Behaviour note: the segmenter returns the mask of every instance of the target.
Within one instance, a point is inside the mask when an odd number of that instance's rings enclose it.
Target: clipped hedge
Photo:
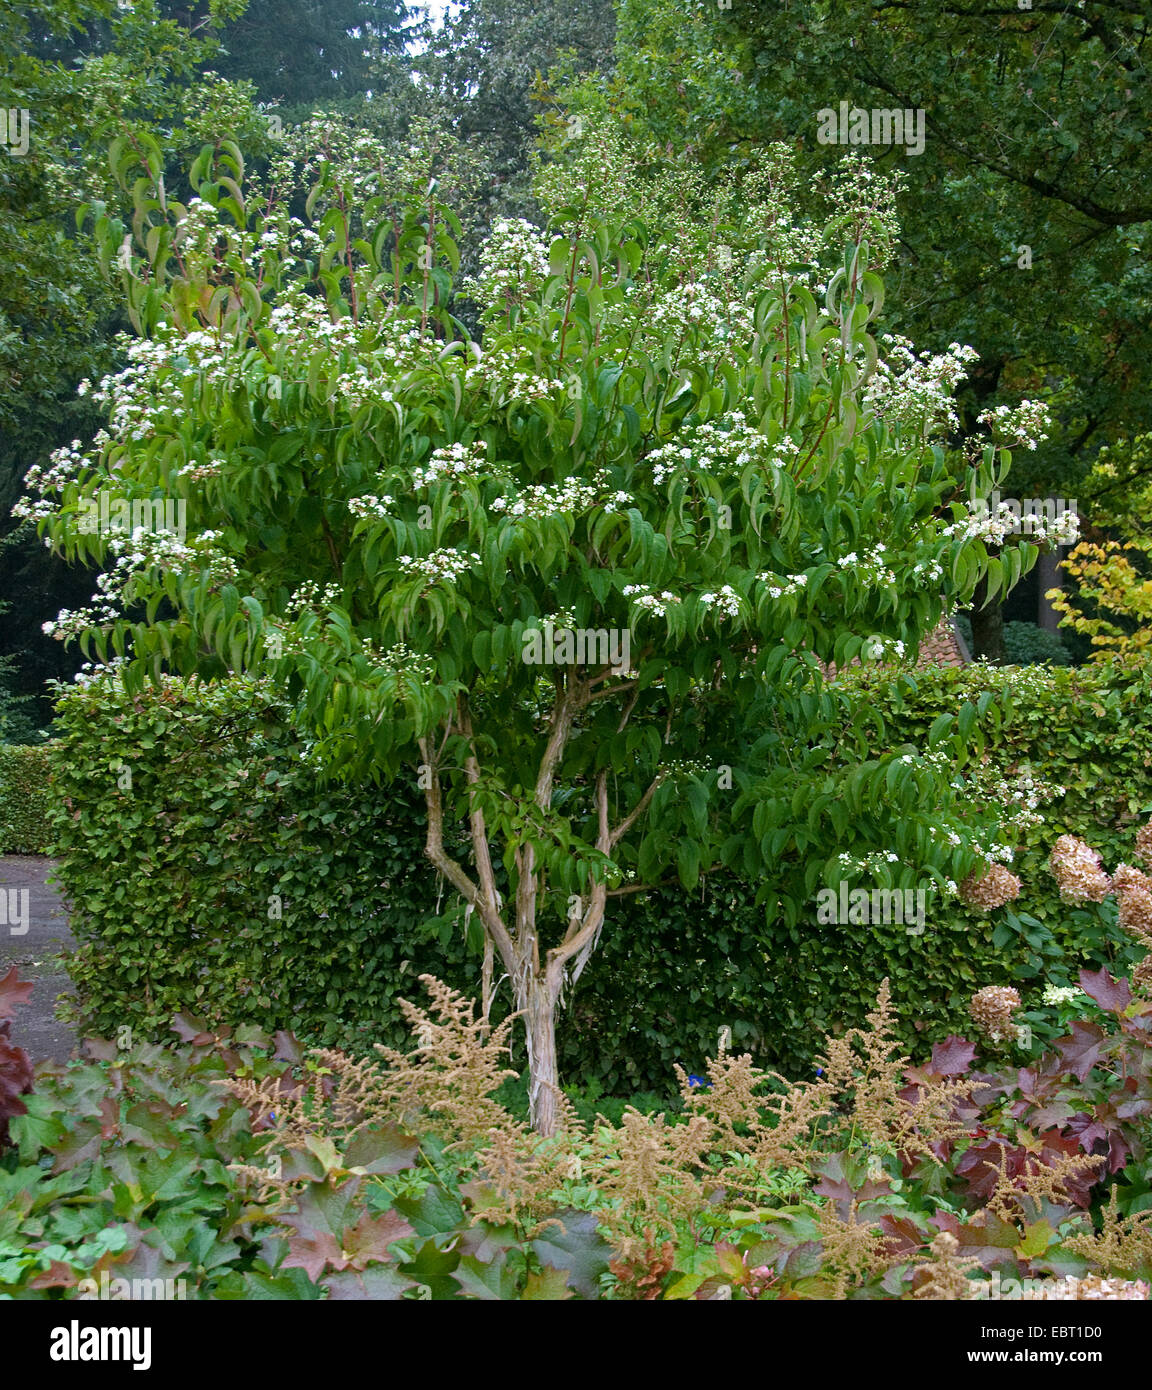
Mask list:
[[[468,993],[478,993],[478,942],[466,943],[459,899],[441,887],[423,856],[423,807],[415,790],[322,787],[282,709],[253,684],[195,686],[173,680],[132,700],[104,685],[71,692],[59,705],[61,737],[53,751],[60,880],[76,907],[73,925],[82,947],[72,968],[91,1030],[104,1033],[129,1022],[162,1039],[171,1015],[185,1008],[211,1021],[291,1028],[311,1040],[357,1048],[406,1036],[396,998],[418,994],[415,977],[426,969]],[[1068,830],[1100,848],[1109,868],[1131,854],[1131,838],[1152,798],[1152,708],[1146,675],[1107,669],[1017,671],[971,668],[917,674],[917,689],[900,710],[883,678],[859,676],[890,723],[889,739],[926,746],[933,721],[989,688],[998,695],[968,735],[1006,769],[1025,760],[1069,791],[1022,841],[1014,866],[1026,883],[1018,908],[985,916],[930,900],[925,934],[911,937],[901,928],[816,925],[766,925],[751,886],[716,877],[692,894],[673,891],[620,899],[562,1020],[558,1042],[564,1079],[613,1094],[668,1088],[676,1060],[695,1071],[715,1051],[720,1027],[732,1028],[732,1046],[794,1077],[811,1068],[821,1035],[861,1024],[888,975],[909,1052],[967,1027],[966,1001],[983,984],[1018,983],[1028,1004],[1046,980],[1074,981],[1078,967],[1123,969],[1131,957],[1114,925],[1114,905],[1082,912],[1061,904],[1045,864],[1052,842]],[[494,1017],[509,1007],[506,986]]]
[[[450,981],[471,985],[463,938],[450,920],[436,920],[438,884],[421,857],[423,803],[394,792],[321,786],[300,741],[266,689],[251,682],[208,685],[169,680],[132,700],[105,680],[69,692],[59,703],[61,738],[52,746],[59,883],[73,904],[71,924],[80,945],[68,968],[82,996],[83,1028],[104,1036],[125,1025],[164,1040],[172,1014],[185,1009],[215,1025],[242,1021],[269,1028],[290,1027],[319,1044],[362,1047],[375,1040],[401,1043],[407,1035],[395,996],[418,993],[417,974],[436,967]]]
[[[47,745],[20,745],[0,744],[0,854],[47,854],[51,835],[49,816],[50,801],[48,783],[50,763]]]

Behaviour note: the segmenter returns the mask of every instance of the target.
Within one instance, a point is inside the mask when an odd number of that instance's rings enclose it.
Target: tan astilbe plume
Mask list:
[[[618,1128],[599,1117],[594,1153],[586,1159],[585,1176],[595,1184],[604,1202],[597,1210],[598,1219],[608,1231],[613,1245],[625,1261],[637,1258],[650,1243],[653,1229],[674,1235],[676,1218],[686,1216],[701,1206],[705,1189],[696,1174],[704,1169],[713,1131],[705,1116],[692,1116],[683,1124],[668,1125],[664,1114],[648,1115],[628,1107]]]
[[[939,1162],[932,1145],[967,1134],[968,1126],[956,1111],[970,1094],[971,1082],[956,1080],[922,1084],[908,1097],[903,1076],[909,1062],[892,1036],[894,1020],[888,979],[880,987],[876,1008],[867,1016],[867,1026],[827,1040],[821,1076],[813,1082],[789,1082],[777,1073],[756,1069],[749,1055],[723,1056],[707,1063],[710,1088],[693,1088],[682,1069],[677,1069],[686,1110],[710,1121],[715,1150],[744,1158],[716,1171],[715,1180],[732,1194],[754,1194],[765,1171],[805,1166],[819,1155],[864,1139],[877,1151],[923,1156]]]
[[[967,1277],[967,1271],[981,1266],[979,1258],[959,1256],[959,1240],[951,1232],[939,1232],[931,1243],[931,1257],[918,1264],[912,1275],[916,1284],[913,1299],[958,1301],[975,1299],[977,1289]]]
[[[555,1194],[565,1179],[580,1171],[576,1144],[583,1136],[578,1128],[567,1128],[547,1140],[520,1122],[490,1130],[487,1143],[474,1155],[478,1179],[468,1190],[473,1209],[472,1222],[486,1221],[493,1225],[511,1224],[520,1227],[527,1239],[533,1239],[548,1225],[564,1226],[553,1214],[557,1207]]]
[[[750,1054],[734,1055],[726,1053],[705,1063],[710,1085],[706,1088],[693,1086],[687,1073],[677,1064],[675,1069],[680,1085],[680,1093],[688,1113],[706,1116],[713,1126],[718,1147],[729,1147],[739,1152],[747,1152],[751,1147],[748,1136],[740,1131],[756,1129],[767,1098],[756,1093],[770,1075],[754,1065]]]
[[[901,1095],[910,1059],[901,1053],[894,1035],[895,1023],[889,980],[885,978],[878,993],[876,1008],[867,1015],[867,1029],[852,1029],[840,1039],[829,1039],[825,1073],[818,1083],[835,1089],[841,1098],[840,1108],[848,1113],[842,1126],[863,1137],[877,1151],[892,1150],[939,1161],[931,1146],[967,1133],[967,1125],[954,1114],[957,1105],[970,1091],[971,1083],[962,1080],[920,1084],[911,1098]]]
[[[986,1203],[987,1208],[1006,1222],[1021,1226],[1034,1219],[1044,1198],[1058,1205],[1068,1202],[1071,1195],[1070,1186],[1105,1162],[1104,1156],[1080,1154],[1059,1156],[1047,1163],[1039,1155],[1027,1154],[1020,1172],[1011,1175],[1007,1169],[1009,1147],[1003,1146],[999,1165],[988,1162],[988,1166],[996,1170],[997,1178],[995,1186]]]
[[[511,1015],[490,1033],[485,1018],[475,1018],[475,1003],[429,974],[419,976],[433,999],[430,1013],[404,1000],[398,1001],[417,1038],[417,1047],[407,1054],[377,1043],[376,1050],[389,1067],[378,1074],[378,1093],[394,1118],[410,1122],[420,1117],[426,1126],[450,1141],[450,1147],[469,1147],[496,1129],[514,1124],[508,1112],[491,1097],[505,1079],[519,1074],[501,1063],[509,1055],[508,1038],[515,1016]]]
[[[489,1033],[484,1020],[474,1018],[475,1005],[429,974],[420,977],[432,998],[431,1015],[406,1001],[400,1001],[418,1041],[409,1055],[377,1044],[382,1060],[354,1059],[335,1049],[313,1049],[308,1056],[321,1064],[313,1082],[292,1084],[279,1077],[268,1077],[258,1083],[240,1077],[217,1081],[253,1111],[256,1123],[267,1123],[270,1149],[308,1149],[310,1140],[325,1139],[341,1150],[364,1129],[395,1122],[445,1138],[450,1148],[469,1148],[498,1130],[514,1132],[517,1123],[490,1095],[508,1078],[518,1074],[500,1064],[508,1052],[507,1039],[514,1015]],[[258,1166],[247,1174],[268,1191],[283,1185]]]
[[[824,1258],[821,1268],[822,1275],[831,1275],[831,1299],[838,1301],[846,1299],[849,1288],[885,1272],[892,1265],[888,1249],[897,1243],[883,1234],[876,1224],[859,1221],[858,1216],[858,1202],[852,1201],[847,1220],[842,1219],[832,1203],[819,1211],[819,1238],[824,1248]]]
[[[1152,1209],[1121,1217],[1118,1208],[1119,1188],[1114,1186],[1107,1206],[1101,1209],[1101,1231],[1065,1237],[1063,1248],[1086,1259],[1109,1275],[1133,1277],[1152,1263]]]
[[[749,1054],[725,1054],[706,1063],[706,1073],[711,1084],[708,1088],[693,1088],[682,1068],[676,1067],[687,1112],[709,1123],[712,1138],[709,1146],[713,1151],[750,1157],[751,1163],[735,1162],[716,1171],[714,1181],[734,1196],[757,1192],[762,1172],[802,1164],[810,1155],[822,1151],[815,1139],[819,1125],[831,1112],[836,1100],[831,1090],[814,1083],[791,1083],[777,1073],[756,1069]],[[762,1088],[777,1086],[775,1092]]]

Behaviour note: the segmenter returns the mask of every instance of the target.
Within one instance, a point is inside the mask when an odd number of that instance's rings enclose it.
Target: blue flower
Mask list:
[[[710,1089],[710,1084],[706,1079],[694,1074],[689,1074],[688,1079],[690,1088],[699,1087],[706,1089]]]

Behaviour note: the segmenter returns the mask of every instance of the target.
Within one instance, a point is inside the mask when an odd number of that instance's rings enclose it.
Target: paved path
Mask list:
[[[55,1018],[55,999],[62,993],[74,992],[61,954],[77,945],[68,927],[67,911],[58,888],[46,882],[55,865],[53,860],[39,856],[0,856],[0,977],[14,964],[21,979],[34,981],[34,989],[27,1004],[19,1008],[12,1022],[12,1042],[28,1050],[33,1062],[68,1060],[77,1044],[74,1032]]]

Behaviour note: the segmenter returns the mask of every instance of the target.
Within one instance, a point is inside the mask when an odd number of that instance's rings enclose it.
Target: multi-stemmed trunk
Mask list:
[[[473,801],[468,817],[475,879],[445,851],[441,779],[430,739],[420,740],[428,817],[425,854],[477,914],[511,984],[516,1009],[523,1019],[527,1045],[530,1121],[540,1134],[551,1135],[559,1128],[561,1097],[556,1044],[556,1016],[565,979],[578,977],[598,941],[609,897],[642,890],[639,884],[611,890],[602,882],[590,885],[582,895],[574,895],[564,935],[556,946],[541,948],[536,908],[544,893],[544,871],[531,844],[513,846],[516,884],[513,902],[505,903],[497,889],[484,814]],[[598,696],[592,691],[610,676],[607,670],[583,681],[558,679],[547,744],[541,759],[532,801],[545,813],[551,808],[554,779],[578,712]],[[610,858],[617,843],[644,814],[660,780],[658,775],[626,816],[614,827],[609,820],[607,771],[599,772],[594,787],[597,822],[596,850]],[[463,736],[474,749],[471,719],[465,699],[460,699],[452,732]],[[474,750],[464,760],[464,773],[470,789],[481,783],[481,771]],[[622,730],[635,704],[627,702],[619,724]],[[616,691],[634,689],[635,682],[624,682]]]

